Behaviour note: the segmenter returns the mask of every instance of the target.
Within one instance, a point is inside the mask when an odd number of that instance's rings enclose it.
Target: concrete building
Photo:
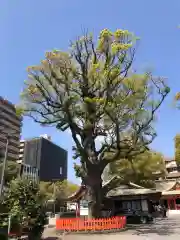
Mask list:
[[[45,135],[46,136],[42,136],[35,138],[23,141],[20,142],[19,163],[23,164],[22,165],[21,171],[21,175],[26,176],[30,175],[34,178],[40,181],[62,181],[66,179],[67,179],[67,151],[63,149],[57,145],[52,142],[49,137]]]
[[[22,118],[19,118],[16,114],[15,106],[10,102],[1,97],[0,98],[0,148],[2,156],[4,155],[5,151],[6,144],[7,140],[7,136],[9,135],[8,155],[8,160],[16,161],[19,157],[19,147],[20,137],[22,122]]]

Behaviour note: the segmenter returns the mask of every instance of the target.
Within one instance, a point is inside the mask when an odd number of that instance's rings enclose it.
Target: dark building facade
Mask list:
[[[0,98],[0,146],[1,156],[4,156],[7,141],[7,137],[9,138],[8,151],[8,160],[16,161],[19,157],[19,149],[20,137],[22,122],[22,118],[18,117],[16,114],[15,106],[10,102],[1,97]]]
[[[35,174],[37,179],[41,181],[62,181],[66,179],[67,179],[67,151],[55,144],[49,140],[43,137],[38,137],[40,138],[36,138],[29,140],[25,141],[22,162],[22,166],[24,166],[22,172],[24,174],[28,174],[31,170],[31,174]]]

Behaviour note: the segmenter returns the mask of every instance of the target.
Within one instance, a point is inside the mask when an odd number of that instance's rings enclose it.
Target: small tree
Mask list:
[[[127,160],[129,159],[123,159],[111,164],[109,174],[114,175],[121,176],[123,182],[125,183],[132,182],[140,185],[146,187],[155,187],[155,180],[160,177],[164,178],[166,175],[166,170],[163,155],[159,153],[152,151],[147,151],[143,153],[134,157],[131,162]]]
[[[8,213],[11,218],[12,223],[16,223],[17,229],[17,231],[21,232],[21,230],[26,228],[28,231],[28,238],[29,240],[40,239],[40,237],[44,229],[44,225],[46,224],[46,218],[44,204],[43,196],[40,193],[38,185],[37,185],[31,181],[23,179],[17,179],[12,181],[11,181],[7,190],[4,200],[4,204],[8,212]]]
[[[51,211],[53,207],[53,211],[59,211],[60,207],[64,207],[66,206],[67,198],[77,191],[79,188],[79,186],[66,180],[62,181],[52,182],[41,182],[40,184],[40,188],[41,192],[45,197],[47,201],[47,209]],[[47,200],[54,200],[53,202]]]
[[[59,182],[57,182],[56,186],[56,190],[57,198],[62,199],[66,199],[74,193],[79,189],[79,186],[73,183],[66,180],[65,181]]]
[[[75,145],[73,149],[75,153],[74,158],[80,158],[81,165],[75,164],[75,169],[78,175],[89,190],[89,213],[94,217],[99,217],[102,198],[105,193],[102,188],[102,180],[101,176],[105,168],[108,164],[124,157],[129,158],[146,150],[156,135],[151,123],[154,120],[155,114],[169,92],[169,88],[165,84],[162,78],[156,78],[152,77],[151,73],[139,74],[132,71],[132,65],[135,54],[135,44],[136,38],[129,31],[117,30],[114,33],[106,29],[101,32],[97,44],[93,40],[92,35],[87,35],[79,39],[72,44],[70,52],[66,53],[55,50],[51,52],[47,52],[45,60],[41,61],[40,65],[28,68],[28,79],[25,83],[25,87],[22,96],[22,104],[17,110],[17,114],[23,114],[34,119],[34,121],[43,125],[54,125],[59,130],[64,131],[69,128],[71,132]],[[97,141],[102,140],[100,146]]]
[[[43,194],[46,195],[47,199],[52,199],[53,197],[57,199],[66,199],[74,193],[79,189],[79,186],[66,180],[62,181],[58,181],[54,183],[50,182],[41,182],[40,185],[40,189]]]
[[[17,163],[13,161],[7,161],[5,172],[4,179],[5,184],[6,184],[12,180],[18,177],[20,169],[20,165]],[[0,177],[1,175],[2,170],[3,166],[3,163],[0,163]]]

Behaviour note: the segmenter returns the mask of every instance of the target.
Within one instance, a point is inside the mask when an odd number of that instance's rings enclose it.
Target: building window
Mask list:
[[[135,210],[141,210],[141,205],[140,201],[132,201],[132,209]]]
[[[60,175],[62,175],[62,167],[60,167]]]
[[[136,200],[132,201],[123,201],[122,204],[122,208],[127,211],[127,210],[134,211],[141,210],[141,205],[140,200]]]
[[[81,200],[80,203],[80,207],[84,208],[88,208],[88,201],[86,200]]]

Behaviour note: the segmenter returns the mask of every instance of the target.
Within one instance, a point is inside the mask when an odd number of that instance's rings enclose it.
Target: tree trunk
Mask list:
[[[96,181],[93,181],[94,184],[89,184],[91,185],[87,186],[88,190],[88,198],[89,202],[88,207],[88,217],[91,218],[100,218],[101,216],[102,198],[102,181],[100,176]],[[96,179],[91,178],[94,180]]]

